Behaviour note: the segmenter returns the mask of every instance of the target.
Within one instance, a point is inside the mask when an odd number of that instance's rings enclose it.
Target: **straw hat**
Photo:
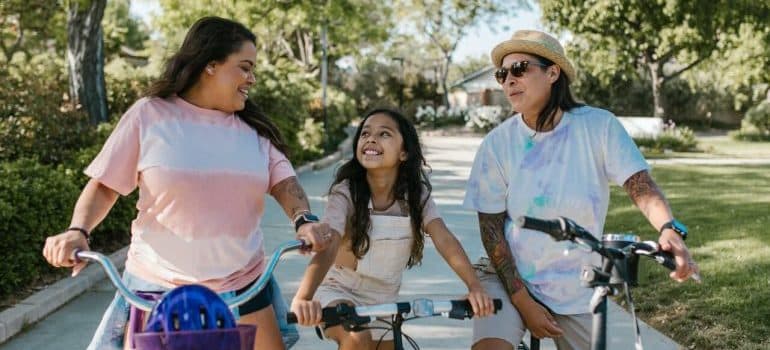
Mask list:
[[[576,77],[576,71],[573,65],[566,57],[562,46],[559,41],[550,35],[543,32],[532,30],[519,30],[514,33],[511,39],[498,44],[491,52],[491,56],[492,62],[497,68],[501,67],[503,58],[507,55],[513,53],[527,53],[537,55],[548,59],[557,64],[566,75],[570,82],[574,82]]]

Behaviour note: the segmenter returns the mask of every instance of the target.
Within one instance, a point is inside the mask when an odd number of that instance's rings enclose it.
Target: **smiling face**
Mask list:
[[[203,74],[207,76],[207,80],[209,83],[206,90],[211,96],[215,96],[216,109],[230,113],[233,113],[244,109],[250,87],[255,83],[255,79],[253,71],[256,59],[256,47],[252,42],[244,41],[239,50],[231,54],[223,61],[210,63],[204,70]]]
[[[516,77],[509,73],[502,85],[505,94],[512,105],[514,110],[521,113],[527,117],[536,117],[545,106],[551,94],[551,85],[558,79],[559,73],[559,69],[557,65],[553,65],[546,67],[541,67],[534,64],[539,64],[538,59],[534,56],[528,54],[518,53],[511,53],[504,57],[502,63],[502,67],[509,67],[515,62],[529,61],[531,63],[521,77]]]
[[[401,162],[408,158],[403,146],[403,138],[399,130],[398,123],[392,118],[385,114],[379,113],[370,116],[364,122],[359,139],[357,141],[356,154],[356,158],[363,167],[368,170],[381,169],[397,169]]]

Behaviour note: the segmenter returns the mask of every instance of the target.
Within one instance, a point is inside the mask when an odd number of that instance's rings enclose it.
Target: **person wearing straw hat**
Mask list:
[[[597,255],[575,248],[573,243],[553,241],[547,234],[516,227],[511,220],[523,215],[546,218],[568,217],[595,234],[602,234],[609,203],[609,183],[621,184],[660,236],[659,241],[663,249],[671,251],[676,256],[677,268],[670,276],[680,282],[699,271],[683,242],[687,229],[675,220],[666,199],[649,174],[649,167],[639,150],[612,112],[578,103],[571,94],[570,85],[576,78],[576,70],[557,39],[541,31],[519,30],[510,39],[496,45],[491,53],[492,63],[498,68],[494,74],[516,113],[486,135],[477,153],[466,189],[464,207],[478,212],[481,237],[489,258],[481,260],[477,267],[482,283],[490,295],[508,300],[499,314],[474,320],[474,349],[510,349],[521,340],[527,328],[537,338],[552,337],[559,349],[588,349],[592,321],[588,308],[592,290],[579,285],[582,265],[598,263]]]

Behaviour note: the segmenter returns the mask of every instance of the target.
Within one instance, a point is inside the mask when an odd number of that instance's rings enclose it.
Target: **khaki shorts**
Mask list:
[[[386,286],[382,281],[370,278],[350,269],[339,266],[333,265],[314,295],[314,299],[319,301],[323,308],[336,301],[347,301],[356,306],[370,305],[396,302],[398,295],[398,286]],[[387,323],[378,318],[368,324],[372,335],[372,339],[376,342],[380,340],[386,341],[393,340],[392,331]]]
[[[476,273],[487,293],[493,298],[500,298],[503,302],[502,309],[495,314],[487,317],[473,319],[473,345],[482,339],[493,338],[505,340],[514,347],[520,343],[526,332],[526,328],[517,310],[511,303],[508,295],[498,277],[491,269],[486,269],[480,261],[476,266]],[[590,349],[590,338],[592,323],[592,314],[568,315],[552,314],[564,333],[562,337],[553,339],[559,350]]]

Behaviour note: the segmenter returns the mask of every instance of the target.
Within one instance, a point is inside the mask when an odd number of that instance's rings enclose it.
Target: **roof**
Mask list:
[[[500,86],[495,80],[493,76],[494,66],[490,65],[485,67],[467,75],[460,80],[454,83],[450,87],[450,89],[457,89],[457,88],[465,90],[469,92],[484,90],[488,89],[495,90],[499,90]]]

